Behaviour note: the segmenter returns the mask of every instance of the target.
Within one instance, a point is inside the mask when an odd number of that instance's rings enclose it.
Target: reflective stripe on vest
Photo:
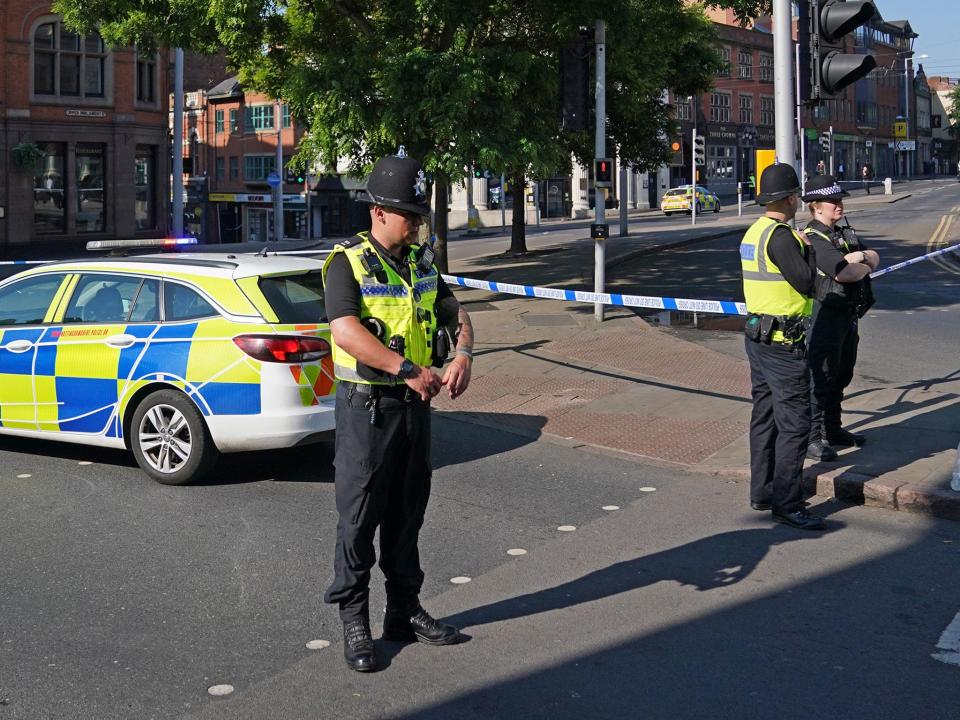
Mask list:
[[[404,356],[419,366],[430,366],[433,358],[433,343],[437,325],[435,308],[439,274],[434,265],[427,274],[419,271],[414,260],[418,246],[412,246],[407,258],[413,282],[409,283],[387,263],[383,262],[383,280],[377,278],[364,267],[363,257],[364,251],[378,253],[365,233],[359,233],[360,242],[348,247],[337,244],[323,265],[324,282],[330,261],[338,254],[344,254],[360,287],[360,319],[374,317],[381,321],[386,329],[384,343],[388,343],[391,337],[399,335],[404,339]],[[393,379],[372,380],[361,377],[357,369],[357,360],[333,341],[334,374],[339,379],[363,384],[384,385],[397,384]]]
[[[746,233],[740,245],[740,252],[744,294],[747,312],[788,317],[808,317],[812,310],[812,299],[797,292],[786,280],[768,253],[768,243],[775,229],[781,225],[789,230],[803,249],[805,242],[789,225],[763,216],[755,222]],[[773,340],[782,340],[782,333],[775,331]]]

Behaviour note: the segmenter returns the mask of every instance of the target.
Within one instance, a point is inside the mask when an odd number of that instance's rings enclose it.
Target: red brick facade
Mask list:
[[[3,59],[3,71],[0,75],[0,207],[5,215],[0,221],[0,255],[43,254],[44,249],[81,249],[87,240],[160,236],[167,232],[169,209],[167,132],[168,64],[164,54],[139,59],[131,48],[111,50],[95,35],[77,37],[62,25],[47,3],[30,0],[5,0],[0,6],[0,55]],[[45,154],[31,162],[30,155],[36,149]]]

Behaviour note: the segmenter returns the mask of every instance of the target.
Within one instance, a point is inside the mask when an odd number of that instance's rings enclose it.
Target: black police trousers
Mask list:
[[[336,504],[339,516],[334,562],[335,578],[325,594],[325,602],[338,604],[341,620],[369,619],[369,590],[370,572],[376,561],[374,535],[380,527],[380,567],[386,579],[387,607],[401,611],[415,611],[424,576],[420,564],[417,544],[430,492],[432,467],[430,461],[430,405],[419,398],[404,400],[403,395],[406,386],[387,389],[379,401],[375,424],[371,424],[370,395],[359,392],[346,383],[340,383],[336,397],[335,486]]]
[[[807,356],[811,378],[811,427],[814,438],[819,433],[833,434],[840,430],[842,423],[841,404],[844,390],[852,380],[857,359],[859,338],[858,331],[858,318],[853,308],[822,305],[817,303],[808,342]]]
[[[767,344],[746,339],[746,352],[750,363],[753,407],[750,425],[751,501],[755,503],[770,503],[775,512],[785,514],[794,512],[802,508],[802,469],[810,433],[809,373],[802,348],[791,348],[779,343]]]

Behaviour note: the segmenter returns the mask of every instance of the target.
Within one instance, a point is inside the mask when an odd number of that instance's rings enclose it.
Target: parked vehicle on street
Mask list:
[[[65,261],[39,265],[0,282],[0,434],[129,449],[144,472],[160,483],[176,485],[198,480],[207,473],[220,453],[289,447],[325,438],[334,430],[334,379],[328,326],[325,321],[320,258],[216,253],[187,253]]]
[[[661,201],[661,211],[668,216],[674,213],[692,214],[691,200],[693,196],[693,185],[683,185],[665,192]],[[719,197],[706,187],[697,185],[696,190],[696,208],[698,214],[707,211],[719,213],[721,208]]]

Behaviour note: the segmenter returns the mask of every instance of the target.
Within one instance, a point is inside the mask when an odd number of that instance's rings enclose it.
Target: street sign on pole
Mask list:
[[[268,174],[266,181],[268,185],[273,188],[278,188],[281,182],[281,179],[278,173],[273,171]]]

